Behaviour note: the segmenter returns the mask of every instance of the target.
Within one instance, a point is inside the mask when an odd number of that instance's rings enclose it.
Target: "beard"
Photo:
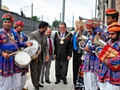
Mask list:
[[[111,38],[111,40],[113,43],[119,40],[119,32],[116,38]]]
[[[118,38],[113,38],[115,39],[111,39],[111,40],[113,43],[119,40]]]

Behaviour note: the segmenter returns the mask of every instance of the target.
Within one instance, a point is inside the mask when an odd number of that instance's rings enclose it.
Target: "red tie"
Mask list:
[[[52,42],[50,38],[49,39],[49,53],[52,54]]]

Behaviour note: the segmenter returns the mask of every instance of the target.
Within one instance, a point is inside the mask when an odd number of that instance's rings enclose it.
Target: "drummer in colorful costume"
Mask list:
[[[11,42],[14,38],[14,31],[11,31],[10,29],[12,25],[12,23],[14,20],[14,19],[11,14],[5,14],[2,16],[3,22],[3,27],[4,28],[0,29],[0,90],[9,90],[7,89],[11,88],[11,79],[14,74],[14,65],[13,56],[11,56],[9,57],[8,53],[13,52],[18,50],[16,46],[17,45]]]
[[[106,10],[107,22],[107,24],[108,26],[113,23],[118,21],[119,12],[113,9],[110,8]],[[104,71],[105,74],[106,70],[101,67],[102,66],[102,62],[100,62],[99,67],[98,77],[99,76],[101,76]],[[100,90],[108,90],[104,88],[107,86],[106,85],[106,83],[99,83],[98,81],[99,87],[100,85]],[[106,33],[106,38],[107,36],[109,39],[109,32]],[[107,39],[104,39],[104,41],[108,42],[108,38],[107,41],[105,40]],[[105,34],[102,33],[102,36],[104,36]],[[100,61],[97,57],[96,59],[98,59]]]
[[[120,71],[119,67],[120,69],[120,64],[119,62],[120,60],[117,56],[113,57],[111,56],[115,55],[112,53],[115,53],[116,52],[110,52],[109,54],[108,52],[108,54],[104,61],[101,62],[103,62],[101,68],[99,76],[99,81],[104,84],[105,88],[104,86],[101,90],[120,90]],[[113,49],[112,48],[111,51],[114,49],[117,50],[116,53],[120,53],[118,52],[120,52],[120,43],[119,39],[120,33],[120,25],[115,22],[113,23],[108,27],[110,40],[108,43]],[[104,54],[105,57],[107,55],[103,52],[101,53]],[[110,49],[106,49],[106,52],[110,51],[108,50]],[[101,61],[103,57],[100,57],[100,59]],[[119,56],[120,54],[118,54],[118,55]],[[108,46],[107,48],[109,48]]]
[[[6,13],[8,14],[4,14],[2,17],[3,21],[3,27],[0,31],[0,79],[1,77],[0,82],[0,90],[9,90],[13,89],[17,90],[15,89],[20,86],[19,79],[20,79],[21,71],[19,68],[19,67],[16,66],[14,62],[14,56],[12,55],[8,55],[10,54],[17,51],[20,48],[17,46],[27,46],[30,44],[28,43],[22,43],[20,42],[18,37],[17,36],[16,32],[12,29],[11,28],[12,24],[14,20],[13,16],[9,13]]]
[[[18,37],[19,37],[20,42],[25,42],[29,39],[28,38],[26,34],[22,32],[24,24],[22,21],[18,21],[14,23],[15,32],[16,32]],[[26,81],[26,77],[27,79],[26,74],[28,71],[28,67],[24,68],[21,68],[22,70],[21,83],[21,85],[20,90],[28,90],[24,88]]]

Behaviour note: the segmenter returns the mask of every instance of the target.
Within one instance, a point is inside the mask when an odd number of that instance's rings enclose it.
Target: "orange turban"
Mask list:
[[[87,28],[92,28],[92,24],[93,20],[87,20],[86,25]]]
[[[22,26],[23,27],[24,26],[24,22],[20,21],[17,21],[17,23],[16,21],[14,25],[17,26]]]
[[[111,24],[108,26],[108,31],[111,32],[116,32],[120,31],[120,24],[119,24],[115,22]]]
[[[14,21],[14,17],[9,13],[7,13],[3,15],[2,18],[3,22],[5,20],[10,20],[12,23]]]
[[[118,11],[114,9],[108,8],[106,11],[106,16],[119,16],[119,12]]]

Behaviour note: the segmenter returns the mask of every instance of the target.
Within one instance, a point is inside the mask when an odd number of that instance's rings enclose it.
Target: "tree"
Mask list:
[[[58,28],[56,27],[60,27],[59,26],[60,21],[56,20],[54,22],[53,20],[52,27]]]
[[[31,18],[32,20],[41,21],[39,17],[35,16],[32,16]]]

